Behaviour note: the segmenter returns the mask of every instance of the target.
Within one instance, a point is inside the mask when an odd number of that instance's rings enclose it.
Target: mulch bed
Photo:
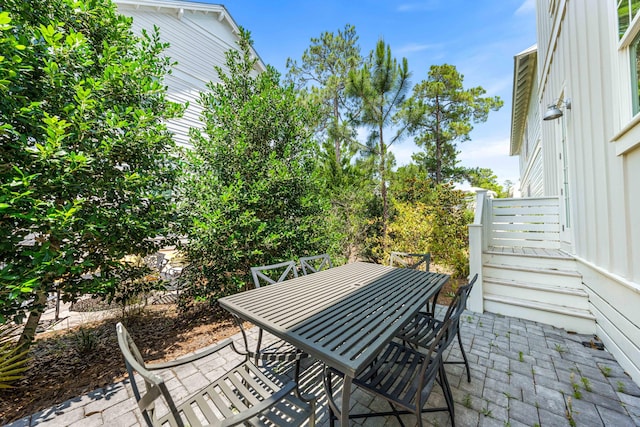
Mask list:
[[[5,424],[22,418],[62,402],[124,379],[126,371],[117,342],[115,324],[122,319],[115,317],[65,330],[39,334],[30,351],[31,361],[25,378],[15,384],[15,388],[0,391],[0,424]],[[173,304],[148,306],[142,314],[122,320],[136,342],[146,361],[162,361],[171,360],[217,342],[236,333],[239,329],[225,311],[218,308],[202,307],[183,316]]]

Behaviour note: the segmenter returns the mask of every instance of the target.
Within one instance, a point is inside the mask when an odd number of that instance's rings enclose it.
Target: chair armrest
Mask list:
[[[173,361],[150,364],[146,366],[146,370],[154,370],[165,369],[183,365],[200,359],[208,356],[221,350],[226,347],[231,345],[233,349],[237,352],[233,342],[229,337],[216,345],[207,349],[203,351],[186,357],[177,359]]]

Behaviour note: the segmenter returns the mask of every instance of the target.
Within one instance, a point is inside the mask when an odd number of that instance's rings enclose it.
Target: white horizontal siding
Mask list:
[[[173,133],[176,143],[183,146],[189,146],[189,127],[202,128],[200,117],[202,109],[198,102],[200,92],[206,91],[208,82],[218,83],[220,81],[214,67],[218,66],[227,73],[225,54],[228,50],[237,48],[237,36],[227,18],[220,20],[217,13],[201,11],[185,10],[179,18],[177,10],[172,8],[161,8],[139,7],[129,4],[119,5],[119,12],[133,18],[133,30],[138,33],[145,29],[150,32],[156,25],[160,30],[160,39],[170,45],[164,53],[178,64],[173,67],[171,75],[166,76],[165,82],[168,88],[168,98],[172,101],[189,105],[181,119],[168,121],[167,126]]]

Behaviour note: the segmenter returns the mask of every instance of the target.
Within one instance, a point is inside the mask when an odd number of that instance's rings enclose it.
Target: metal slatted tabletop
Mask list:
[[[349,408],[350,380],[360,372],[393,337],[398,330],[408,322],[449,279],[448,275],[358,262],[337,267],[219,299],[220,305],[229,311],[292,344],[328,365],[345,373],[345,382],[343,386],[343,407]],[[342,414],[343,426],[348,415]]]

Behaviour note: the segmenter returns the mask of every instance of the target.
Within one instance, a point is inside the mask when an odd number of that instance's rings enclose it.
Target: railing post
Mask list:
[[[483,290],[482,267],[482,262],[483,250],[485,243],[483,238],[484,234],[483,225],[484,213],[486,206],[486,202],[487,190],[478,190],[476,194],[476,202],[474,223],[469,225],[469,264],[470,278],[478,273],[478,278],[469,296],[467,304],[468,309],[475,312],[483,313]]]

